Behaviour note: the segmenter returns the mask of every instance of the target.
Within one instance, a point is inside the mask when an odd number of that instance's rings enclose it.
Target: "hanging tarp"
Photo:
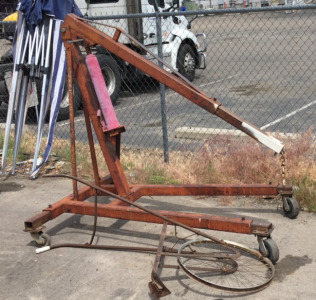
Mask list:
[[[43,1],[37,0],[21,0],[20,3],[19,9],[23,14],[24,18],[29,25],[40,25],[43,21],[44,15],[52,16],[56,19],[60,20],[64,20],[68,13],[73,13],[81,17],[80,11],[74,0],[41,0]]]

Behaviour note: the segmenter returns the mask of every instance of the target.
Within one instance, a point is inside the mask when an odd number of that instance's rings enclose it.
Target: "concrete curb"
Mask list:
[[[209,128],[197,127],[180,127],[175,130],[175,138],[194,139],[198,140],[209,139],[214,136],[217,135],[223,135],[241,137],[246,136],[246,134],[238,130],[228,129]],[[299,134],[286,133],[274,132],[266,132],[266,133],[275,137],[288,138],[296,139],[301,135]]]

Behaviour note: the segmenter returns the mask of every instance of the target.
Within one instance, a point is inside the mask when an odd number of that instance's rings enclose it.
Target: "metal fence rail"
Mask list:
[[[122,27],[127,18],[147,19],[147,26],[157,27],[156,18],[171,20],[176,16],[184,16],[191,20],[194,16],[198,16],[191,24],[191,32],[196,33],[205,33],[207,42],[206,61],[206,68],[196,70],[193,83],[209,96],[214,97],[231,110],[257,126],[269,132],[292,133],[302,133],[314,126],[316,119],[316,21],[316,5],[301,6],[214,10],[205,10],[201,11],[129,15],[96,16],[91,19],[101,22],[112,22],[115,26]],[[135,80],[137,74],[128,73],[123,76],[122,66],[118,65],[117,78],[121,81],[119,89],[114,91],[118,95],[115,108],[120,123],[126,126],[127,132],[122,135],[122,144],[129,147],[166,149],[164,151],[198,149],[203,145],[203,139],[216,138],[234,128],[168,89],[162,93],[158,83],[145,76]],[[7,87],[3,83],[4,78],[9,85],[10,78],[8,72],[2,72],[0,90],[1,95],[0,116],[0,141],[3,134],[6,116]],[[68,119],[58,122],[55,134],[54,150],[65,145],[60,141],[69,139]],[[79,108],[76,114],[76,123],[77,141],[87,142],[83,113]],[[9,42],[3,39],[0,42],[0,50],[2,54],[11,47]],[[31,135],[36,133],[36,125],[29,119],[28,128]],[[160,32],[163,37],[166,33],[163,22]],[[76,88],[75,93],[80,100],[80,95]],[[0,65],[6,71],[10,68]],[[162,110],[166,117],[162,118]],[[106,61],[101,67],[106,67]],[[94,25],[101,29],[101,25]],[[169,57],[163,57],[168,61]]]

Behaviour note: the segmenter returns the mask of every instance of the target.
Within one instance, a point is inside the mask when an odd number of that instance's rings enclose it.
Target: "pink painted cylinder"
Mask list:
[[[121,126],[117,119],[116,114],[114,110],[112,102],[107,89],[106,84],[103,77],[97,57],[93,54],[89,54],[86,58],[86,62],[88,70],[90,74],[94,87],[100,106],[101,111],[105,120],[108,130],[112,130],[117,128]]]

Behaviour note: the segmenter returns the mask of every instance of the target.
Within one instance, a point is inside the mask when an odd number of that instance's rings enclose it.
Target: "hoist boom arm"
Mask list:
[[[283,149],[283,145],[280,141],[264,132],[255,126],[244,120],[223,106],[216,99],[208,97],[206,94],[199,90],[189,82],[184,79],[180,74],[173,74],[165,70],[147,59],[133,50],[118,41],[121,34],[127,35],[131,39],[133,39],[120,29],[114,27],[114,35],[112,37],[89,25],[87,20],[82,19],[72,14],[68,14],[62,27],[62,37],[64,42],[69,43],[74,41],[81,40],[88,46],[99,45],[123,60],[134,66],[140,70],[173,90],[197,105],[227,122],[263,144],[277,153],[280,153]],[[131,43],[137,43],[137,40],[132,40]]]

